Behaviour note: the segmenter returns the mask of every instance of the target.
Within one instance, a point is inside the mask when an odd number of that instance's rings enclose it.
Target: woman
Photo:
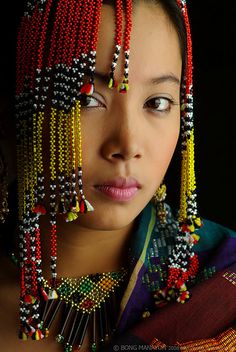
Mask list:
[[[35,1],[29,2],[19,30],[17,60],[17,139],[19,218],[18,239],[19,248],[14,257],[20,266],[20,341],[16,337],[18,274],[15,267],[10,265],[1,292],[1,310],[6,318],[1,324],[4,350],[31,351],[111,350],[165,349],[200,350],[234,350],[236,333],[232,326],[236,308],[234,303],[235,285],[234,263],[235,233],[205,220],[203,228],[197,211],[194,166],[194,153],[191,37],[185,1],[118,1],[114,3],[97,1]],[[182,150],[180,209],[176,219],[165,201],[166,188],[162,182],[176,147],[181,127]]]

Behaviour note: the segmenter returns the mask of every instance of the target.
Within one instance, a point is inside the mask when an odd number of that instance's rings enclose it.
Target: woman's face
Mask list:
[[[113,7],[103,5],[97,53],[95,91],[92,98],[88,98],[81,111],[83,155],[83,175],[84,195],[95,208],[94,212],[79,216],[79,224],[90,229],[109,230],[121,228],[130,224],[150,200],[162,181],[172,157],[178,139],[180,122],[180,111],[179,102],[181,71],[182,63],[178,36],[173,26],[160,6],[141,3],[135,7],[131,37],[130,56],[129,90],[127,94],[121,94],[115,89],[107,89],[107,77],[110,70],[114,48],[114,41],[115,21]],[[122,81],[124,64],[122,52],[115,73],[118,82]],[[101,77],[106,77],[105,82]]]

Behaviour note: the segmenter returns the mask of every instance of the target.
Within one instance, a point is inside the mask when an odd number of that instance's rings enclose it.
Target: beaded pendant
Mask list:
[[[34,322],[26,322],[24,329],[25,337],[30,336],[37,340],[47,337],[50,329],[57,316],[61,314],[62,318],[57,336],[56,341],[61,344],[65,352],[79,351],[82,346],[87,331],[91,333],[90,351],[96,351],[100,345],[104,345],[108,343],[115,331],[118,314],[118,300],[121,293],[121,285],[124,281],[127,273],[125,268],[118,272],[111,272],[99,274],[88,275],[78,278],[63,278],[56,280],[56,288],[52,285],[51,280],[44,280],[43,284],[42,295],[44,299],[41,309],[41,318]],[[36,303],[29,299],[28,305],[29,309]]]

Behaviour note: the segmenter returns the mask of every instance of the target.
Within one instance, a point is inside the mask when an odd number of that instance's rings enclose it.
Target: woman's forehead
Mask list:
[[[136,79],[140,84],[162,74],[172,73],[180,78],[182,63],[179,38],[175,29],[169,18],[161,7],[153,4],[148,4],[141,2],[135,6],[135,10],[132,15],[132,25],[130,49],[130,67],[129,80]],[[115,13],[112,6],[103,5],[98,40],[96,69],[100,72],[104,73],[109,72],[112,60],[112,56],[114,51],[115,23]],[[116,69],[117,78],[122,79],[124,62],[121,54]]]

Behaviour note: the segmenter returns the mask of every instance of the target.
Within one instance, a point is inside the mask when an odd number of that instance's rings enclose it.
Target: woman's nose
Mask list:
[[[116,114],[112,120],[110,124],[106,129],[107,132],[101,149],[102,155],[105,159],[111,162],[123,161],[127,161],[133,159],[137,159],[141,158],[143,153],[142,148],[142,139],[140,133],[140,127],[128,114],[122,115]]]

